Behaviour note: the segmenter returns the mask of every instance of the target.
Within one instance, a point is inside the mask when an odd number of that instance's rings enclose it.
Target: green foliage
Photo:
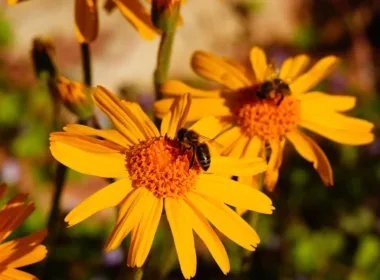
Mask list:
[[[336,255],[341,251],[344,246],[344,237],[342,233],[331,229],[327,229],[317,232],[313,232],[306,235],[298,236],[296,240],[294,240],[293,253],[294,261],[297,271],[300,271],[302,273],[312,273],[321,269],[329,265],[329,259]]]
[[[376,218],[373,212],[369,209],[365,207],[361,207],[354,213],[349,215],[345,215],[341,218],[340,223],[340,227],[346,231],[347,232],[351,234],[359,235],[367,232],[373,227]]]
[[[25,131],[16,138],[12,144],[11,149],[13,154],[19,158],[34,157],[39,157],[45,155],[48,145],[48,137],[49,133],[46,127],[42,124],[36,123],[32,126],[27,127]]]
[[[14,93],[7,93],[7,94],[0,92],[0,126],[4,126],[7,127],[16,125],[20,117],[20,112],[24,111],[23,110],[22,96],[20,94]]]
[[[11,25],[10,25],[9,21],[5,18],[3,14],[1,12],[0,17],[0,46],[5,47],[10,45],[13,40],[12,31]]]
[[[357,161],[359,154],[358,148],[356,147],[344,145],[345,146],[341,146],[340,151],[341,149],[341,159],[342,163],[346,165],[348,167],[353,168],[355,165]]]
[[[380,243],[379,236],[371,235],[373,234],[369,234],[362,237],[356,254],[354,258],[354,265],[358,268],[364,270],[371,268],[371,267],[379,264],[380,260]]]
[[[317,43],[318,39],[318,35],[316,27],[310,22],[306,22],[298,27],[294,34],[294,36],[292,40],[292,45],[302,50],[307,50],[313,47]]]

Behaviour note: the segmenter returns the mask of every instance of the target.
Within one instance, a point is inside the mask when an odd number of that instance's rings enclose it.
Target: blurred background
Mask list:
[[[287,146],[278,184],[274,192],[268,195],[273,199],[276,210],[272,216],[260,216],[257,229],[262,241],[254,254],[242,263],[242,250],[228,240],[224,240],[231,262],[231,272],[224,276],[201,242],[197,239],[198,269],[195,279],[300,279],[351,280],[380,279],[380,137],[368,146],[353,147],[337,144],[314,135],[330,159],[334,171],[335,187],[325,188],[311,165],[301,158],[291,147]],[[262,46],[278,65],[289,55],[306,53],[315,60],[331,53],[342,58],[337,70],[318,86],[320,90],[331,93],[352,95],[358,97],[358,105],[350,114],[374,122],[377,128],[380,120],[380,1],[361,0],[189,0],[182,8],[184,23],[177,31],[170,74],[170,79],[183,79],[196,86],[213,87],[193,74],[189,63],[192,52],[199,49],[234,58],[249,67],[249,50],[254,45]],[[54,106],[46,86],[35,78],[30,57],[32,41],[36,36],[50,36],[55,42],[58,67],[67,78],[81,80],[80,49],[74,35],[73,12],[74,0],[32,0],[10,7],[0,0],[0,179],[10,186],[9,196],[20,191],[30,193],[30,199],[36,202],[36,211],[13,236],[21,236],[45,227],[52,197],[55,163],[48,149],[48,135],[53,129]],[[147,112],[151,113],[154,95],[152,80],[159,40],[144,41],[116,9],[111,15],[100,9],[100,34],[92,47],[94,84],[104,86],[128,100],[139,102]],[[115,222],[115,210],[111,209],[102,212],[72,228],[63,230],[48,268],[57,280],[64,279],[128,279],[128,271],[125,267],[125,248],[102,254],[102,247]],[[170,234],[163,218],[144,271],[144,279],[154,279],[160,269],[163,279],[182,279],[176,258],[173,254]],[[63,208],[66,213],[85,198],[108,183],[100,178],[86,176],[70,171],[63,196]],[[60,115],[62,124],[76,121],[71,112],[63,110]],[[99,115],[102,126],[110,125],[104,115]],[[37,273],[38,266],[31,266],[28,270]]]

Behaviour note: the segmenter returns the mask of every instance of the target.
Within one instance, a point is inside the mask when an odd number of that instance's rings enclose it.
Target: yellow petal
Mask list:
[[[128,255],[127,262],[128,266],[133,267],[137,266],[136,265],[136,255],[139,250],[144,250],[139,246],[140,244],[145,230],[146,230],[150,214],[151,214],[156,198],[150,193],[148,191],[145,197],[146,202],[146,206],[140,214],[141,218],[140,218],[138,223],[136,224],[131,233],[130,245]]]
[[[183,203],[183,209],[191,225],[191,226],[204,243],[217,263],[220,268],[225,275],[230,271],[230,265],[227,253],[222,243],[219,238],[210,225],[207,220],[199,210],[193,205],[188,201],[188,203]]]
[[[27,0],[7,0],[7,4],[12,5],[20,3],[25,1],[29,1]]]
[[[115,207],[120,204],[123,199],[133,190],[130,179],[126,178],[115,182],[103,188],[87,198],[77,206],[66,216],[65,221],[69,226],[73,226],[86,219],[96,213],[104,209]]]
[[[186,202],[193,205],[222,233],[236,243],[248,250],[254,251],[260,241],[258,236],[254,229],[229,207],[225,205],[225,204],[210,197],[194,193],[189,193],[187,196]]]
[[[369,132],[373,129],[374,125],[370,122],[357,118],[346,116],[340,113],[326,111],[322,108],[318,111],[311,111],[307,112],[302,107],[301,114],[301,126],[305,122],[310,123],[314,123],[327,128],[339,130],[344,130],[354,132]]]
[[[38,279],[34,276],[28,273],[12,268],[6,268],[3,270],[1,270],[0,275],[0,279],[3,280],[34,280]]]
[[[299,55],[293,58],[289,58],[285,60],[281,67],[279,75],[279,78],[289,83],[291,82],[303,72],[308,65],[310,61],[310,57],[306,55]]]
[[[259,176],[239,176],[237,181],[242,184],[247,185],[254,189],[259,190]],[[236,213],[240,215],[241,217],[246,211],[247,213],[247,209],[238,207],[236,207]]]
[[[46,248],[43,246],[38,246],[45,238],[48,230],[44,229],[27,236],[0,244],[0,263],[4,265],[8,265],[12,267],[18,267],[31,264],[39,261],[45,257],[46,253]],[[14,252],[11,255],[10,252]]]
[[[128,177],[128,173],[125,164],[125,156],[120,152],[115,150],[113,151],[104,145],[103,151],[101,145],[96,145],[89,141],[86,142],[88,145],[86,149],[97,149],[101,151],[90,152],[74,145],[57,140],[54,139],[54,133],[52,133],[50,148],[50,150],[54,158],[63,164],[76,171],[84,174],[108,178]]]
[[[220,156],[218,157],[211,157],[211,165],[208,172],[213,173],[220,173],[233,175],[238,176],[247,176],[251,175],[252,176],[263,172],[267,169],[267,165],[265,160],[257,157],[253,158],[240,159],[231,157]]]
[[[140,123],[140,126],[143,127],[145,134],[148,137],[157,137],[161,136],[157,128],[152,121],[142,109],[139,104],[122,100],[121,101],[121,102],[124,106],[124,108],[129,109],[133,118],[131,119],[136,123]]]
[[[165,82],[160,86],[160,92],[162,92],[165,96],[172,97],[178,96],[182,95],[186,93],[190,93],[192,97],[209,98],[216,98],[220,97],[220,90],[202,90],[191,87],[180,81],[174,80],[170,80]]]
[[[151,248],[158,225],[162,214],[163,206],[163,199],[159,199],[154,197],[152,193],[148,193],[146,198],[148,201],[146,202],[147,208],[145,209],[139,224],[135,233],[137,238],[131,238],[131,243],[130,250],[128,257],[128,265],[132,267],[136,266],[141,267],[144,263],[148,255]],[[133,245],[132,240],[136,240]],[[129,256],[131,254],[131,259]]]
[[[251,186],[252,187],[255,189],[259,190],[259,176],[239,176],[237,181],[242,184]]]
[[[373,142],[374,138],[374,134],[370,132],[353,130],[348,130],[331,128],[317,124],[317,123],[306,121],[302,121],[300,125],[305,128],[306,128],[327,138],[338,143],[348,145],[364,145]]]
[[[212,116],[227,116],[231,115],[230,109],[227,105],[225,99],[221,98],[193,98],[192,101],[192,105],[188,113],[186,121],[189,122],[198,120],[203,117]],[[174,101],[174,98],[167,98],[158,101],[154,103],[155,115],[159,118],[163,118],[168,112],[170,108]]]
[[[325,185],[332,185],[333,183],[332,172],[330,164],[327,158],[323,152],[319,147],[314,141],[299,130],[295,130],[287,134],[287,137],[294,146],[297,151],[302,157],[311,162],[312,162],[314,167],[319,173],[321,178]]]
[[[326,155],[325,154],[316,142],[309,137],[305,135],[303,135],[313,148],[315,154],[317,159],[318,165],[314,165],[315,170],[316,169],[320,176],[323,182],[326,186],[330,186],[333,185],[333,178],[332,169],[329,161]]]
[[[331,110],[335,111],[342,112],[352,109],[356,103],[356,97],[352,96],[336,95],[327,94],[322,92],[307,92],[309,93],[299,96],[299,98],[301,101],[301,105],[304,111],[320,111],[322,107],[323,111],[327,110]]]
[[[231,126],[229,127],[224,131],[217,137],[215,139],[216,142],[223,146],[223,153],[228,156],[229,154],[235,146],[238,139],[240,139],[242,135],[239,127],[235,126],[231,123]]]
[[[229,205],[246,209],[266,214],[272,214],[274,208],[272,205],[272,200],[263,193],[258,190],[230,179],[224,178],[223,177],[209,174],[201,174],[196,186],[196,192],[218,200]]]
[[[249,139],[244,149],[242,156],[242,158],[248,159],[252,158],[256,158],[262,150],[263,148],[263,142],[259,137],[255,136],[254,137]]]
[[[172,104],[168,113],[164,117],[161,124],[161,135],[163,136],[167,135],[168,137],[173,138],[177,135],[178,130],[183,127],[187,119],[187,117],[191,104],[191,98],[190,94],[185,94],[176,98]]]
[[[217,82],[227,87],[232,90],[250,86],[253,84],[253,81],[249,79],[245,73],[241,71],[241,68],[235,66],[224,59],[216,56],[210,53],[202,51],[196,51],[192,57],[191,64],[194,71],[199,75],[206,79]]]
[[[28,202],[30,203],[24,204],[27,197],[27,195],[22,194],[18,194],[12,199],[1,209],[0,214],[0,241],[6,239],[14,229],[18,228],[30,215],[34,211],[35,207],[33,202]]]
[[[9,267],[16,268],[29,265],[40,261],[46,257],[47,251],[45,246],[39,245],[43,240],[46,236],[47,232],[46,230],[42,230],[33,234],[15,240],[9,241],[5,243],[0,245],[0,263],[5,267]],[[0,276],[2,275],[0,269]]]
[[[118,153],[124,154],[126,150],[123,146],[107,141],[98,139],[84,135],[65,132],[54,132],[50,134],[50,142],[60,142],[77,148],[87,152],[98,153],[115,153],[120,152]]]
[[[229,156],[232,157],[241,158],[244,153],[245,149],[250,141],[250,137],[247,136],[243,134],[242,134],[234,141],[236,142],[231,143],[229,147],[228,145],[224,151],[223,150],[223,155]],[[217,140],[219,144],[220,139],[220,137],[218,137]],[[220,143],[223,144],[221,141]]]
[[[148,193],[148,191],[144,188],[138,188],[130,192],[126,198],[122,203],[120,211],[121,215],[119,215],[118,221],[116,225],[106,243],[104,250],[109,251],[115,249],[120,245],[123,240],[139,222],[141,219],[141,214],[147,206],[147,200],[145,199]]]
[[[133,143],[129,141],[121,134],[116,130],[110,129],[96,129],[88,126],[76,124],[69,124],[65,126],[63,130],[70,133],[87,135],[90,136],[98,136],[110,141],[123,147],[128,147],[132,145],[133,145]]]
[[[139,1],[119,0],[114,0],[114,2],[118,7],[123,15],[133,26],[142,37],[146,40],[153,40],[160,32],[153,26],[151,22],[151,18],[149,12],[145,8]]]
[[[238,71],[240,72],[239,75],[244,74],[245,78],[244,80],[246,81],[250,81],[250,85],[256,84],[257,82],[253,72],[248,68],[244,66],[235,60],[228,58],[222,58],[224,62],[232,66],[233,67],[235,72]]]
[[[251,64],[252,65],[255,76],[258,82],[260,82],[264,81],[267,71],[268,66],[267,63],[267,59],[265,53],[261,48],[257,47],[253,47],[251,50],[250,54],[250,58]]]
[[[228,126],[230,125],[229,123],[225,123],[220,120],[220,119],[213,116],[209,116],[211,117],[207,117],[203,118],[195,123],[191,126],[190,126],[189,130],[192,130],[205,137],[210,139],[214,139],[220,132]]]
[[[195,276],[196,270],[196,254],[192,229],[187,217],[183,206],[184,202],[176,199],[167,198],[165,201],[165,210],[166,214],[173,237],[181,270],[185,279],[189,279]]]
[[[77,39],[80,43],[84,42],[89,43],[95,40],[98,34],[99,26],[97,6],[96,0],[75,0],[75,27]]]
[[[159,224],[160,219],[162,215],[163,207],[163,200],[161,199],[156,199],[156,204],[153,206],[155,206],[152,211],[152,215],[149,220],[147,229],[144,233],[143,239],[141,242],[141,250],[138,250],[136,258],[136,266],[141,267],[144,263],[147,257],[152,245],[157,228]]]
[[[286,134],[287,139],[291,142],[299,154],[305,159],[310,162],[318,164],[317,162],[317,158],[315,154],[314,150],[312,146],[306,138],[305,138],[303,133],[297,129],[294,130]]]
[[[270,159],[269,159],[267,172],[265,173],[264,180],[264,184],[269,191],[273,191],[278,180],[280,165],[281,167],[283,153],[284,141],[275,140],[271,140],[269,141],[271,148],[271,152]]]
[[[33,264],[38,262],[42,260],[46,257],[47,253],[47,250],[45,246],[41,245],[37,246],[33,246],[21,248],[17,251],[13,253],[8,257],[6,261],[2,263],[2,265],[6,265],[8,267],[16,268],[25,266]]]
[[[93,89],[92,95],[95,103],[111,120],[118,131],[122,134],[131,142],[136,144],[140,141],[147,140],[149,137],[145,125],[141,122],[134,116],[132,111],[126,105],[121,103],[121,102],[116,96],[103,87],[99,86]]]
[[[294,82],[290,84],[290,88],[293,94],[297,96],[308,91],[308,90],[312,88],[323,79],[332,72],[338,62],[338,58],[334,56],[327,56],[318,61],[309,71],[302,75],[297,78]]]

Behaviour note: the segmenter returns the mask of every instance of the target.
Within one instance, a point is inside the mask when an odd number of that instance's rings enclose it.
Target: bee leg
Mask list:
[[[195,149],[192,149],[192,155],[191,160],[189,166],[189,173],[191,169],[194,165],[195,159]]]
[[[278,100],[276,105],[279,106],[283,100],[284,99],[284,95],[282,93],[280,96],[280,99]]]

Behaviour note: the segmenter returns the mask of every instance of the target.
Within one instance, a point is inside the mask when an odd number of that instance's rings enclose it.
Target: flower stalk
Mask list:
[[[169,70],[172,51],[172,47],[175,35],[175,31],[170,32],[163,32],[160,43],[159,48],[157,59],[157,64],[156,69],[154,73],[154,81],[156,96],[156,100],[162,99],[162,94],[159,89],[162,84],[168,79],[168,74]]]
[[[82,61],[83,77],[83,83],[90,87],[92,84],[92,73],[91,58],[91,54],[90,47],[89,43],[83,42],[85,43],[81,43],[81,53]]]
[[[62,81],[62,77],[60,77],[58,68],[55,61],[55,51],[53,43],[50,39],[46,39],[36,38],[33,43],[33,48],[31,53],[36,75],[40,80],[47,83],[48,89],[52,97],[53,105],[56,113],[54,117],[53,126],[55,130],[59,125],[59,103],[62,102],[67,108],[69,101],[65,102],[61,95],[62,88],[60,88]],[[54,248],[62,225],[61,220],[61,199],[64,188],[68,167],[58,162],[55,172],[54,183],[54,191],[52,201],[52,207],[50,211],[47,224],[49,235],[46,241],[47,246],[51,256],[54,255]],[[81,43],[83,75],[84,84],[90,87],[92,82],[90,47],[88,43]],[[99,125],[94,115],[90,112],[90,114],[76,114],[79,118],[78,123],[88,125],[99,129]],[[51,279],[51,275],[48,275],[47,269],[42,268],[42,275],[41,279]],[[66,89],[68,98],[74,95],[71,88]],[[73,104],[79,102],[71,102],[73,106],[85,106],[80,104]],[[47,259],[43,266],[47,267],[50,259]],[[75,84],[67,80],[66,84]],[[91,104],[88,104],[87,108],[91,108]],[[70,111],[77,113],[75,109]],[[87,98],[90,102],[92,103],[91,99]],[[92,111],[90,109],[86,111]]]
[[[156,68],[154,74],[154,82],[156,97],[155,95],[156,102],[164,97],[160,91],[161,85],[168,80],[168,74],[170,66],[170,62],[172,53],[172,48],[175,36],[177,24],[179,19],[180,1],[176,2],[173,6],[162,6],[159,2],[163,1],[154,1],[152,5],[152,21],[162,32],[157,58],[157,63]],[[157,126],[159,123],[158,119],[154,119]]]

